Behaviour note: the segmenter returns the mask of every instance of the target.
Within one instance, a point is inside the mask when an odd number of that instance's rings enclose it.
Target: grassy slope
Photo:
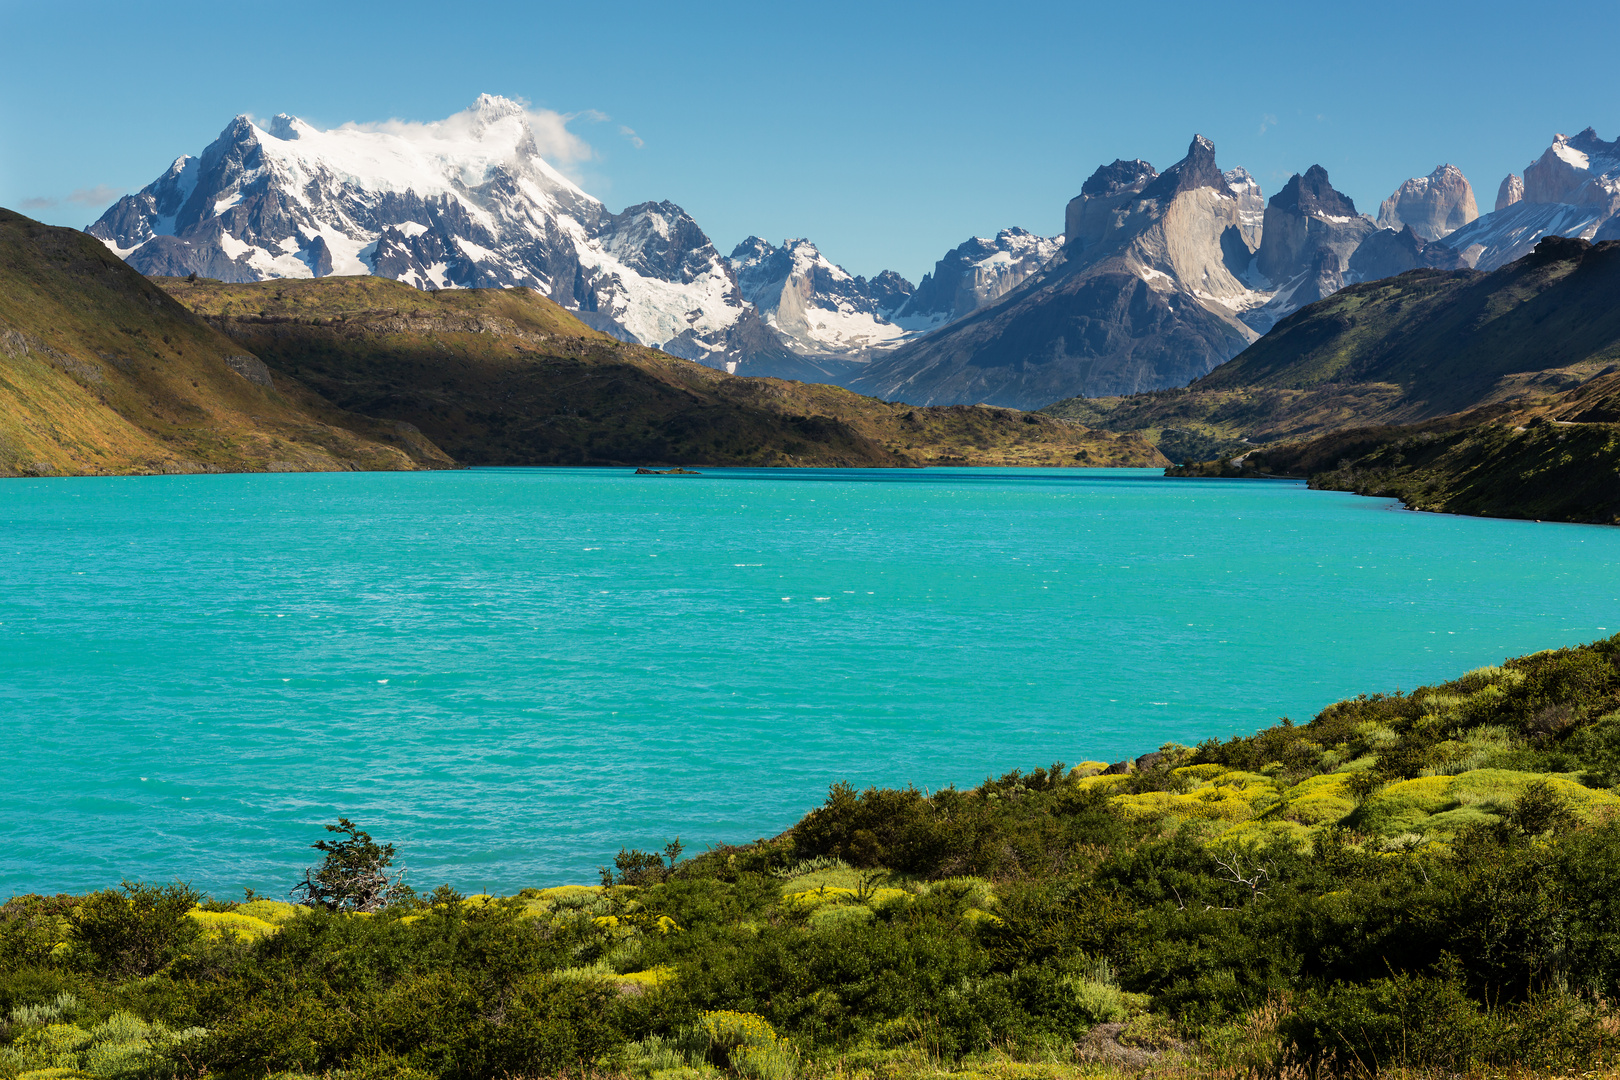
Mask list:
[[[294,381],[283,377],[267,388],[250,381],[224,362],[246,351],[193,316],[89,236],[0,211],[0,475],[344,469],[403,469],[450,466],[449,460],[420,436],[330,407]]]
[[[528,291],[460,290],[426,293],[380,278],[327,278],[237,285],[167,278],[158,283],[174,297],[280,371],[306,382],[343,408],[413,424],[466,464],[676,464],[844,466],[971,465],[1154,465],[1163,460],[1141,437],[1095,432],[1050,418],[988,408],[918,408],[889,404],[832,386],[733,376],[591,331],[550,301]]]
[[[1620,290],[1620,245],[1554,240],[1542,244],[1535,254],[1489,274],[1424,270],[1350,287],[1289,317],[1234,359],[1183,390],[1123,398],[1062,401],[1042,411],[1118,431],[1139,431],[1157,440],[1165,429],[1192,432],[1209,439],[1269,442],[1377,424],[1405,424],[1492,404],[1565,392],[1602,375],[1620,359],[1620,309],[1611,300]],[[1217,452],[1237,449],[1217,442]]]

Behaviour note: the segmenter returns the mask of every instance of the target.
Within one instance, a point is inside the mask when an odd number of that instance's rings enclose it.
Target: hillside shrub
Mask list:
[[[158,886],[124,882],[118,890],[106,890],[91,894],[65,912],[70,946],[76,962],[100,974],[117,978],[143,978],[157,972],[199,936],[198,925],[186,916],[201,897],[197,891],[181,883]]]

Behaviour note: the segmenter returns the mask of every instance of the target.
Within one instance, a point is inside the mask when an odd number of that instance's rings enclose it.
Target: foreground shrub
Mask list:
[[[186,1052],[204,1033],[199,1029],[174,1032],[159,1024],[150,1024],[122,1011],[87,1029],[62,1020],[76,1011],[77,1002],[68,997],[42,1009],[14,1009],[10,1022],[21,1030],[14,1035],[9,1046],[0,1048],[0,1075],[9,1076],[44,1072],[46,1076],[87,1076],[102,1080],[143,1080],[147,1077],[175,1076],[175,1065],[184,1063]]]
[[[201,895],[183,883],[155,886],[126,882],[118,889],[90,894],[66,914],[73,957],[100,974],[120,978],[143,978],[161,969],[200,934],[197,924],[187,917]]]
[[[1467,994],[1460,962],[1449,956],[1434,974],[1399,974],[1362,984],[1340,984],[1305,997],[1298,1010],[1279,1024],[1279,1032],[1289,1042],[1292,1061],[1313,1071],[1344,1075],[1370,1074],[1393,1068],[1439,1068],[1455,1074],[1493,1066],[1515,1066],[1540,1074],[1554,1074],[1606,1064],[1614,1059],[1615,1023],[1592,1002],[1566,993],[1537,994],[1523,1002],[1493,1008],[1482,1005]]]
[[[702,1042],[703,1059],[719,1068],[728,1069],[749,1080],[791,1080],[798,1070],[798,1055],[790,1043],[780,1037],[766,1020],[755,1014],[722,1010],[700,1013],[693,1035]]]

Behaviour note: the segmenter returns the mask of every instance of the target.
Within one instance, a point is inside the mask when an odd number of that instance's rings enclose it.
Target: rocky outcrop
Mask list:
[[[1342,266],[1347,265],[1355,249],[1377,227],[1369,217],[1358,213],[1351,199],[1333,188],[1326,170],[1315,164],[1303,174],[1297,174],[1269,201],[1264,216],[1262,241],[1256,254],[1257,270],[1271,282],[1280,286],[1303,274],[1314,273],[1319,263],[1318,252],[1324,248],[1333,251]]]
[[[1504,178],[1499,187],[1494,206],[1494,211],[1501,211],[1514,204],[1522,201],[1524,194],[1524,182],[1520,176],[1510,173]]]
[[[274,389],[273,378],[267,366],[255,356],[238,354],[224,357],[224,363],[250,382],[268,389]]]
[[[1398,231],[1409,226],[1418,236],[1427,241],[1440,239],[1479,216],[1472,187],[1460,170],[1449,164],[1442,164],[1427,176],[1409,179],[1381,204],[1377,220],[1379,227]]]

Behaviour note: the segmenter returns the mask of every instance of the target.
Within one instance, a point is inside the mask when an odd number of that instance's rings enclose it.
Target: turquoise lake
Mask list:
[[[1251,732],[1286,715],[1302,721],[1341,696],[1414,687],[1514,655],[1620,632],[1620,529],[1415,515],[1388,503],[1279,482],[1173,481],[1147,470],[707,471],[699,478],[635,478],[626,470],[508,469],[443,473],[270,475],[11,480],[0,485],[0,896],[178,877],[225,897],[248,885],[281,896],[311,859],[323,823],[345,814],[398,848],[417,888],[449,881],[465,892],[593,880],[620,847],[750,840],[782,831],[823,798],[829,783],[971,785],[1012,768],[1140,755],[1164,743]]]

